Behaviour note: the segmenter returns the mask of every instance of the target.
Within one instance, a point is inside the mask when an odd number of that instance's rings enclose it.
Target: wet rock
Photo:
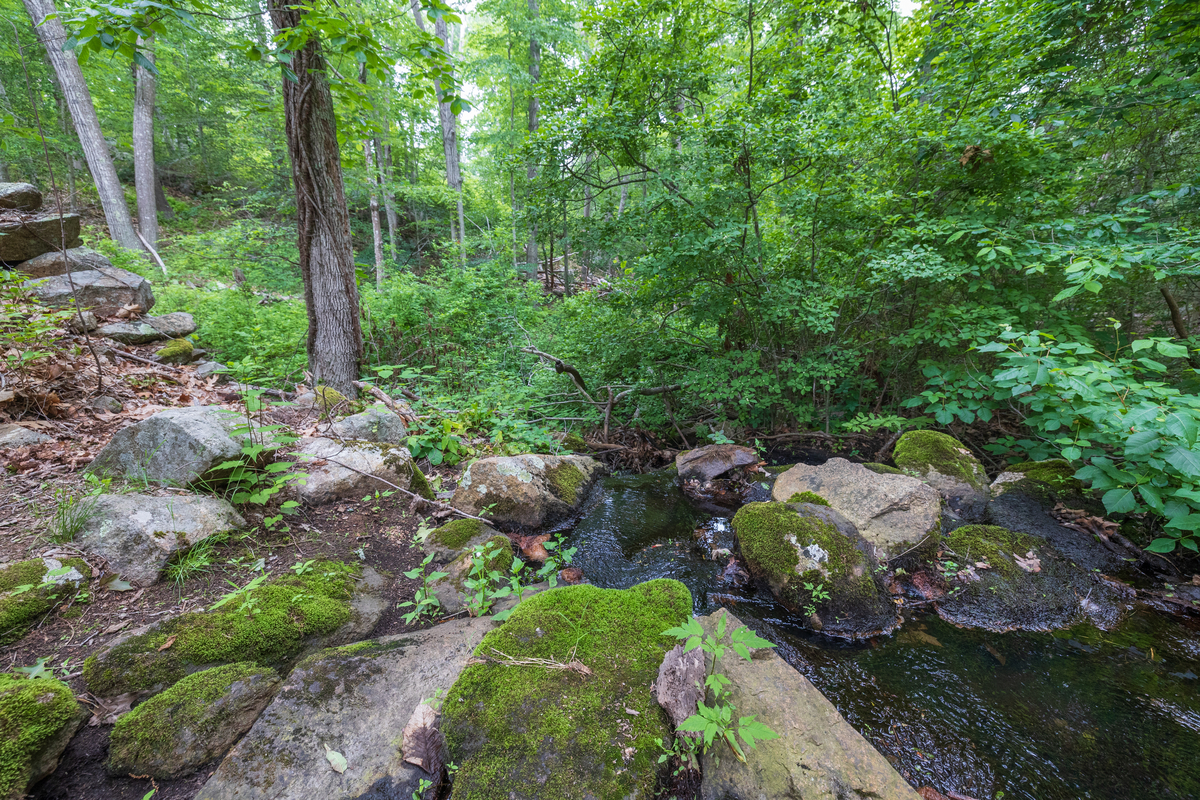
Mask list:
[[[34,212],[42,208],[43,198],[41,192],[32,184],[24,182],[0,182],[0,209],[9,209],[27,212]]]
[[[2,424],[0,428],[0,449],[12,448],[52,441],[52,438],[41,433],[17,424]]]
[[[54,770],[63,751],[88,714],[79,704],[68,686],[57,680],[45,678],[28,679],[0,673],[0,800],[21,800],[32,786]]]
[[[1085,570],[1109,573],[1121,570],[1127,565],[1121,556],[1104,547],[1097,537],[1064,527],[1048,513],[1054,497],[1034,490],[1024,482],[1006,486],[1004,491],[989,502],[989,516],[995,525],[1019,533],[1029,534],[1046,542],[1063,555]]]
[[[74,297],[78,297],[80,307],[93,310],[98,316],[110,316],[128,306],[135,306],[146,312],[153,306],[155,301],[150,283],[135,273],[114,267],[96,270],[90,270],[55,276],[27,281],[24,286],[34,294],[40,302],[48,306],[61,307],[71,305]],[[75,289],[73,294],[71,285],[73,281]]]
[[[491,519],[536,528],[562,520],[581,507],[591,487],[604,472],[603,464],[587,456],[522,455],[480,459],[470,466],[463,475],[453,498],[453,505],[471,514],[478,515],[486,508]]]
[[[236,663],[195,673],[184,678],[165,691],[153,697],[118,719],[110,737],[108,771],[114,775],[144,774],[157,779],[177,779],[191,774],[207,762],[223,756],[250,727],[271,700],[281,681],[275,671],[249,663]]]
[[[192,362],[194,347],[188,339],[179,338],[171,341],[157,350],[155,355],[161,363],[170,364],[186,364]]]
[[[64,274],[69,271],[76,272],[110,269],[114,268],[110,260],[98,252],[86,247],[74,247],[62,252],[55,250],[41,255],[24,262],[18,266],[18,270],[31,278],[42,278]]]
[[[86,585],[90,570],[82,560],[73,558],[62,561],[47,557],[0,565],[0,645],[5,645],[18,640],[43,616],[53,610],[58,603],[65,599],[64,594],[58,587],[78,588]]]
[[[63,214],[61,220],[57,213],[43,213],[29,216],[20,215],[20,219],[0,223],[0,262],[14,264],[34,258],[48,252],[62,248],[76,248],[80,243],[80,217],[76,214]]]
[[[341,499],[361,500],[365,496],[395,490],[371,476],[375,476],[432,500],[432,495],[424,476],[414,462],[407,447],[360,441],[341,442],[323,438],[301,440],[297,447],[298,471],[306,475],[305,483],[297,488],[300,499],[308,504],[315,505]]]
[[[246,527],[246,522],[227,501],[212,497],[191,495],[161,497],[131,494],[101,496],[95,499],[91,514],[76,537],[75,543],[85,551],[105,559],[110,569],[138,586],[149,586],[156,583],[168,562],[211,535]]]
[[[97,335],[125,344],[143,344],[163,340],[167,338],[163,333],[144,322],[120,322],[107,324],[96,330]]]
[[[357,440],[384,444],[403,445],[407,437],[407,431],[401,418],[379,404],[367,408],[364,412],[346,417],[333,423],[330,427],[329,434],[330,438],[345,440]]]
[[[164,485],[184,486],[202,479],[219,481],[223,476],[212,468],[241,456],[242,442],[230,433],[244,421],[238,414],[215,407],[196,407],[168,409],[120,430],[103,449],[88,468],[91,472]]]
[[[693,479],[703,483],[714,479],[736,469],[758,463],[759,459],[757,452],[752,448],[731,444],[715,444],[680,452],[675,459],[680,480]]]
[[[979,522],[985,519],[988,496],[986,475],[980,463],[962,443],[948,435],[933,431],[909,431],[898,439],[894,452],[894,461],[904,472],[918,477],[938,491],[945,498],[947,511],[956,518],[971,522]]]
[[[833,458],[819,466],[796,464],[777,479],[772,491],[774,500],[786,502],[794,495],[808,491],[819,495],[854,525],[860,534],[875,546],[880,556],[894,556],[914,548],[927,547],[932,550],[940,533],[942,502],[938,492],[914,477],[903,475],[879,474],[840,458]]]
[[[872,745],[859,734],[812,684],[771,649],[759,649],[748,662],[729,650],[720,663],[720,671],[731,679],[730,700],[740,717],[752,715],[776,732],[780,738],[759,742],[756,748],[746,751],[747,761],[742,764],[727,747],[719,745],[702,758],[703,778],[700,795],[703,800],[784,800],[919,800],[919,796]],[[725,609],[700,619],[707,632],[714,633],[720,615],[726,615],[732,626],[741,627],[740,621]]]
[[[190,335],[196,332],[197,327],[192,314],[185,312],[173,312],[163,315],[145,317],[144,322],[162,334],[164,338],[179,339]]]
[[[415,633],[397,635],[321,651],[301,662],[288,677],[272,704],[262,713],[248,734],[236,745],[198,794],[196,800],[308,800],[319,798],[393,798],[409,800],[427,773],[406,761],[398,738],[417,705],[450,688],[484,635],[495,626],[489,618],[457,620]],[[349,767],[341,776],[330,768],[326,748],[345,756]]]
[[[852,638],[868,637],[892,630],[899,623],[895,606],[876,577],[877,562],[871,545],[860,535],[851,522],[830,508],[813,504],[749,503],[737,512],[732,522],[744,557],[751,573],[765,582],[783,606],[807,618],[809,626],[831,635]]]

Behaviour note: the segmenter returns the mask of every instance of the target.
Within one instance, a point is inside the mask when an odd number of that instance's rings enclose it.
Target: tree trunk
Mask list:
[[[384,263],[382,233],[378,191],[381,187],[378,179],[379,173],[377,158],[377,154],[372,146],[371,140],[365,140],[364,147],[366,166],[371,187],[369,194],[369,213],[371,218],[377,291],[383,289]]]
[[[540,81],[540,44],[535,33],[531,34],[529,50],[529,73],[531,85],[528,106],[528,132],[533,135],[538,130],[540,105],[537,95],[537,85]],[[536,277],[538,260],[537,227],[535,222],[530,227],[530,232],[526,247],[527,276]],[[539,18],[539,7],[538,0],[528,0],[530,18],[535,21]],[[527,168],[527,180],[532,184],[538,173],[536,164],[531,161]]]
[[[397,232],[397,217],[391,183],[393,173],[391,144],[384,144],[383,148],[384,158],[381,167],[381,183],[384,188],[383,194],[389,235],[389,247],[393,264],[398,263],[398,258],[396,242]],[[386,165],[386,172],[382,171]],[[376,147],[380,146],[377,140]]]
[[[344,190],[333,103],[319,40],[313,35],[295,55],[290,67],[298,79],[283,78],[285,128],[298,210],[298,245],[308,321],[307,354],[309,367],[315,381],[351,397],[355,396],[362,351],[358,290],[355,279],[348,210]],[[287,5],[286,0],[269,0],[269,11],[275,31],[281,34],[299,25],[305,10]]]
[[[155,172],[155,203],[159,219],[174,219],[174,210],[170,205],[164,191],[162,182],[156,167]]]
[[[151,248],[157,248],[158,228],[154,144],[155,76],[146,69],[137,65],[134,69],[136,84],[132,130],[132,134],[139,232]],[[143,54],[153,63],[154,54],[147,49]],[[153,36],[139,43],[149,47],[153,42]]]
[[[49,60],[57,76],[89,167],[95,182],[111,238],[123,247],[140,250],[141,246],[134,231],[128,208],[90,95],[74,52],[61,49],[68,36],[59,18],[45,19],[48,15],[57,13],[52,0],[24,0],[25,7],[34,25],[36,35],[46,49]]]

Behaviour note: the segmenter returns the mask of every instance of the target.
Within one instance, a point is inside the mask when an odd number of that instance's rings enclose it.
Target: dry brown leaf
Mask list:
[[[1014,553],[1013,558],[1018,566],[1027,572],[1032,573],[1037,573],[1041,571],[1040,559],[1038,559],[1034,551],[1030,550],[1024,557]]]
[[[130,711],[132,703],[136,698],[136,693],[127,693],[111,698],[104,699],[96,698],[88,702],[93,706],[93,715],[88,722],[89,727],[114,724],[120,716]]]
[[[160,646],[156,649],[160,652],[170,648],[175,642],[177,637],[176,635],[172,635]]]
[[[115,633],[121,630],[129,625],[131,621],[127,620],[122,622],[116,623],[110,626],[101,632],[101,635],[107,635]]]
[[[411,716],[403,731],[403,753],[405,761],[419,767],[431,775],[440,777],[444,761],[444,737],[437,728],[438,713],[429,703],[420,703]]]

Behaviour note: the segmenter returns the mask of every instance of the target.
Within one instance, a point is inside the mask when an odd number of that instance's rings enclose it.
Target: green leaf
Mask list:
[[[1107,511],[1111,513],[1124,513],[1133,511],[1137,506],[1136,498],[1131,488],[1127,487],[1123,487],[1108,491],[1102,496],[1102,501]]]
[[[1155,553],[1169,553],[1174,551],[1176,544],[1176,540],[1165,538],[1154,539],[1144,550]]]
[[[1167,453],[1165,458],[1168,463],[1185,476],[1191,478],[1200,477],[1200,454],[1181,446],[1177,445]]]
[[[1180,358],[1185,358],[1189,355],[1185,346],[1170,342],[1164,341],[1160,341],[1156,343],[1156,348],[1159,353],[1167,357]]]
[[[326,753],[326,757],[331,767],[331,769],[339,774],[344,774],[348,767],[348,763],[345,757],[339,752],[332,750],[328,744],[324,745]]]

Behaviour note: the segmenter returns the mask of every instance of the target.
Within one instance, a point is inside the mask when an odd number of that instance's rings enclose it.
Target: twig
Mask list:
[[[562,662],[552,658],[547,659],[531,657],[518,658],[502,652],[492,646],[491,651],[496,654],[497,658],[486,656],[475,656],[476,660],[508,666],[532,666],[550,670],[567,671],[572,671],[585,676],[592,675],[593,671],[581,662],[575,659],[576,648],[573,648],[567,662]]]
[[[368,383],[354,380],[353,385],[358,388],[367,392],[383,403],[386,407],[400,418],[406,425],[410,425],[416,421],[416,417],[411,413],[411,407],[407,413],[397,405],[388,395],[378,388]]]
[[[136,235],[153,259],[162,270],[164,277],[168,277],[167,268],[157,252],[148,242],[141,233],[140,231],[135,231]]]

